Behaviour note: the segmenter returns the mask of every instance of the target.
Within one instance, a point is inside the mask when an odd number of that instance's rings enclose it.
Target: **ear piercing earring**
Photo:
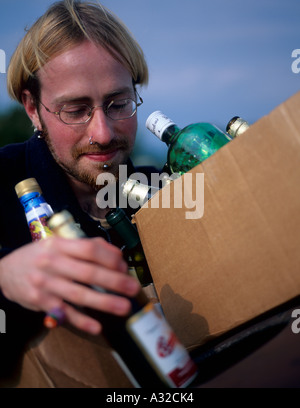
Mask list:
[[[43,135],[41,130],[38,130],[35,126],[34,131],[34,133],[37,137],[39,139],[43,139]]]

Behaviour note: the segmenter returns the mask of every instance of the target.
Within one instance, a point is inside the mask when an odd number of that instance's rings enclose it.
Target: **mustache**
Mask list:
[[[125,140],[112,140],[110,143],[103,145],[97,142],[93,142],[93,145],[88,144],[85,146],[79,147],[75,147],[72,153],[73,158],[77,159],[78,158],[83,155],[88,154],[98,153],[103,154],[107,153],[113,150],[127,150],[129,146],[128,147],[128,142]]]

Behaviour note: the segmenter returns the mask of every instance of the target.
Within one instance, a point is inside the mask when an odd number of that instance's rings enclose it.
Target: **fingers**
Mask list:
[[[47,247],[47,251],[42,251],[36,260],[36,265],[37,269],[47,272],[43,279],[39,274],[40,282],[37,278],[36,286],[44,287],[48,285],[47,290],[54,292],[59,291],[59,284],[56,290],[53,285],[49,286],[52,282],[48,278],[48,274],[59,277],[60,276],[66,279],[90,285],[100,286],[104,289],[129,296],[134,296],[140,288],[139,282],[134,278],[127,274],[128,267],[122,257],[122,251],[101,239],[66,240],[60,238],[58,239],[49,239],[45,241]],[[61,280],[61,284],[65,291],[69,290]]]
[[[36,283],[47,292],[47,296],[51,301],[51,308],[49,304],[47,311],[59,304],[59,300],[63,299],[74,306],[67,305],[64,309],[67,321],[79,329],[95,335],[101,331],[101,322],[96,321],[78,310],[76,306],[84,307],[115,315],[124,316],[128,314],[131,308],[131,303],[127,298],[108,293],[99,292],[86,285],[94,285],[127,296],[134,296],[141,289],[138,281],[126,274],[128,266],[124,261],[120,250],[101,239],[95,239],[69,240],[59,239],[47,244],[47,252],[41,256],[38,262],[39,267],[48,272],[43,279]],[[51,255],[56,252],[56,256]]]
[[[45,327],[51,329],[56,327],[62,324],[67,321],[72,325],[78,329],[86,332],[90,334],[95,335],[99,334],[102,330],[102,324],[98,321],[90,317],[69,305],[63,302],[60,307],[55,307],[50,310],[45,317],[44,322]]]
[[[101,324],[77,309],[76,307],[85,307],[122,316],[129,313],[131,305],[128,297],[135,296],[140,290],[140,285],[138,281],[127,274],[127,265],[124,261],[120,250],[100,238],[69,240],[58,237],[54,237],[46,240],[33,243],[24,246],[3,258],[0,267],[1,289],[5,296],[25,307],[32,310],[47,312],[56,307],[62,307],[66,314],[66,320],[78,328],[95,334],[101,330]],[[88,286],[97,286],[118,294],[98,292]]]
[[[51,296],[55,299],[63,299],[69,303],[83,307],[87,307],[105,312],[111,313],[117,315],[125,315],[129,313],[131,307],[131,303],[126,297],[115,295],[110,293],[100,292],[90,287],[58,277],[50,278],[45,286],[46,296],[50,297]],[[48,305],[47,310],[50,306],[48,301]]]
[[[70,240],[58,237],[56,237],[43,241],[44,245],[53,251],[57,250],[62,251],[67,255],[76,259],[80,259],[83,261],[87,261],[99,264],[109,269],[117,270],[124,273],[127,271],[127,265],[123,259],[122,252],[120,249],[104,240],[105,239],[99,237],[95,238]]]
[[[65,311],[66,318],[70,324],[71,324],[75,327],[80,330],[82,330],[90,334],[95,335],[99,334],[102,330],[102,324],[98,321],[94,319],[67,305],[64,311]]]
[[[41,276],[39,274],[34,283],[37,286],[45,288],[51,292],[55,292],[54,283],[55,285],[55,277],[61,277],[65,280],[80,282],[84,284],[94,285],[112,291],[129,296],[135,295],[140,286],[137,280],[126,274],[115,271],[94,263],[84,261],[67,256],[55,256],[47,255],[38,261],[38,267],[48,273]],[[70,289],[69,287],[65,287],[63,279],[56,283],[57,289],[58,291],[60,286],[66,291]]]

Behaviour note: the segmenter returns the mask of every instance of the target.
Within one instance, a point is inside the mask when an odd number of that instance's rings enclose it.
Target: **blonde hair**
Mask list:
[[[7,85],[10,96],[22,104],[22,93],[23,89],[29,89],[35,98],[39,98],[40,87],[36,74],[39,69],[52,58],[87,39],[105,48],[126,67],[133,77],[133,84],[145,85],[148,81],[148,70],[142,49],[124,24],[110,11],[101,4],[74,0],[64,0],[55,3],[33,24],[19,44],[11,59],[7,73]]]

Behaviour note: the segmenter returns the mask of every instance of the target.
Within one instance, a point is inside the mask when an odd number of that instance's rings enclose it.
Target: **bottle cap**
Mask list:
[[[138,203],[141,206],[145,204],[159,189],[159,188],[152,186],[147,185],[149,184],[142,184],[138,181],[130,178],[122,185],[122,195],[129,200],[133,200],[133,201]]]
[[[42,191],[40,187],[35,178],[29,178],[20,182],[15,186],[15,190],[19,198],[26,194],[34,192],[38,192],[38,193],[42,194]]]
[[[122,184],[122,194],[124,197],[128,197],[130,193],[134,187],[138,182],[137,180],[131,179],[129,178],[126,182]]]
[[[62,212],[56,213],[49,219],[48,223],[50,228],[54,230],[54,229],[58,228],[63,225],[63,224],[72,222],[73,223],[75,222],[73,217],[70,212],[66,211],[68,210],[63,210]]]
[[[238,116],[235,116],[229,121],[226,127],[226,131],[230,136],[234,138],[240,135],[244,132],[250,127],[249,123],[245,120]]]
[[[149,130],[161,140],[164,132],[167,128],[175,124],[174,122],[160,111],[155,111],[147,118],[146,123],[146,128]]]
[[[48,227],[56,233],[56,234],[65,238],[71,238],[69,239],[83,237],[86,235],[84,233],[75,222],[74,218],[70,212],[66,210],[61,211],[52,215],[48,222]]]
[[[118,208],[109,211],[106,215],[106,219],[110,226],[112,226],[112,227],[119,223],[121,221],[127,218],[127,216],[126,214],[121,208],[117,207]]]

